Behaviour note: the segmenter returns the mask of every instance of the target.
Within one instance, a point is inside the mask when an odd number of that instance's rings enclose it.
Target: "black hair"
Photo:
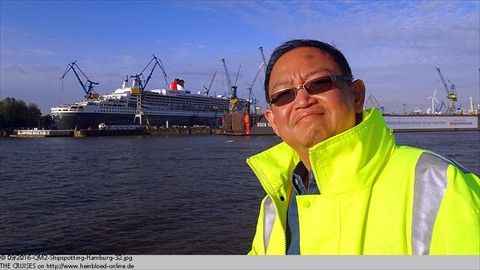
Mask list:
[[[310,47],[317,48],[331,55],[331,56],[339,67],[344,76],[352,80],[353,80],[352,72],[348,62],[342,53],[338,49],[331,45],[327,43],[316,40],[306,39],[295,39],[286,42],[277,47],[273,52],[267,65],[264,84],[266,101],[270,104],[270,99],[268,89],[269,85],[270,77],[273,67],[276,63],[280,57],[289,51],[301,47]]]

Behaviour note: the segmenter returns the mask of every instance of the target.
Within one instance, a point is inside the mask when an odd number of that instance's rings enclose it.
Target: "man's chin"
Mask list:
[[[304,134],[303,132],[302,138],[304,145],[310,148],[326,140],[331,136],[326,135],[323,131],[315,130],[307,130]]]

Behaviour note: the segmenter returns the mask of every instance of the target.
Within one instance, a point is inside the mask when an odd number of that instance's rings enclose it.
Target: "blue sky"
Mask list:
[[[170,81],[177,77],[185,79],[187,89],[197,92],[208,86],[213,74],[217,73],[210,93],[222,94],[228,91],[221,59],[225,59],[232,84],[240,67],[238,82],[240,96],[247,97],[247,83],[251,83],[262,60],[259,47],[263,47],[267,61],[274,48],[283,42],[295,38],[314,38],[334,44],[343,52],[349,61],[355,77],[363,79],[367,86],[367,95],[372,94],[390,112],[397,112],[410,111],[417,107],[425,111],[431,103],[429,99],[435,89],[438,76],[435,66],[439,67],[446,78],[455,84],[459,98],[456,106],[468,109],[470,95],[478,105],[480,97],[480,1],[237,1],[17,1],[1,0],[0,5],[0,99],[11,97],[38,104],[44,114],[50,113],[50,107],[82,100],[84,93],[73,73],[68,73],[64,80],[59,80],[68,64],[76,60],[78,65],[92,81],[99,82],[95,89],[100,94],[109,93],[120,87],[126,75],[139,74],[152,58],[152,53],[160,58]],[[255,96],[265,108],[262,85],[264,76],[260,76],[253,87]],[[148,88],[159,88],[165,85],[162,73],[156,70]],[[445,89],[440,83],[436,98],[447,102]]]

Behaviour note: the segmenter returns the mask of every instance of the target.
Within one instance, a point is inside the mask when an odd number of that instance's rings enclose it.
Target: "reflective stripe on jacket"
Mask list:
[[[321,194],[297,196],[301,254],[480,254],[480,183],[479,178],[451,161],[432,152],[405,146],[396,146],[393,134],[386,126],[381,114],[375,110],[363,111],[363,122],[351,129],[311,147],[309,154],[313,172]],[[285,143],[281,143],[248,159],[247,162],[255,173],[267,194],[262,202],[255,235],[250,254],[286,254],[285,228],[289,198],[292,189],[290,180],[292,172],[299,159],[294,150]]]

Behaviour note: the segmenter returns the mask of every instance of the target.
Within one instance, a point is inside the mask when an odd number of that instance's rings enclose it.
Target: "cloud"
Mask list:
[[[25,51],[25,54],[29,55],[42,56],[50,56],[55,54],[55,52],[48,50],[36,48],[37,49],[30,49]]]

